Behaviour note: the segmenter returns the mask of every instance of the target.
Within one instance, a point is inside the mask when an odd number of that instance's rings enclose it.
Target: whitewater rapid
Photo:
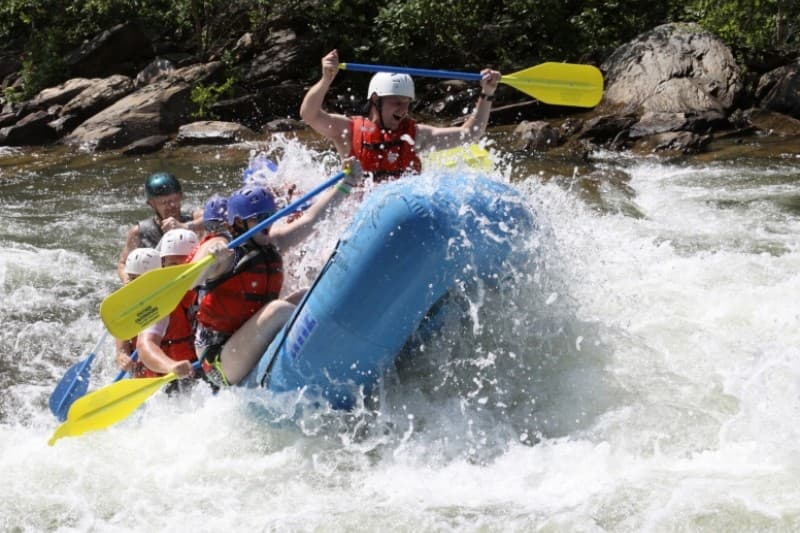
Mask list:
[[[462,301],[467,319],[449,316],[443,334],[428,341],[387,376],[377,411],[363,410],[348,415],[312,410],[297,422],[273,413],[291,405],[291,398],[270,398],[253,391],[226,390],[215,396],[202,388],[176,400],[154,395],[141,410],[114,428],[46,445],[56,424],[46,400],[67,367],[82,358],[103,332],[97,305],[116,285],[114,266],[127,226],[147,214],[139,188],[147,173],[165,167],[184,178],[188,205],[198,206],[217,189],[233,189],[240,181],[247,156],[226,152],[185,162],[172,159],[98,159],[77,163],[32,165],[19,174],[10,163],[0,167],[0,292],[2,296],[0,343],[0,464],[7,496],[0,510],[0,529],[26,531],[518,531],[785,531],[800,529],[800,437],[796,422],[800,413],[800,171],[794,159],[740,160],[709,164],[675,164],[603,153],[593,155],[600,169],[625,171],[634,194],[626,211],[601,209],[563,185],[576,175],[543,182],[535,171],[514,182],[538,217],[541,231],[518,244],[532,259],[507,288]],[[284,175],[312,185],[336,170],[332,158],[289,143],[280,145]],[[320,266],[347,218],[330,223],[295,262],[304,273],[289,280],[300,285]],[[109,340],[92,369],[92,386],[108,384],[116,373]],[[509,180],[507,167],[494,178]]]

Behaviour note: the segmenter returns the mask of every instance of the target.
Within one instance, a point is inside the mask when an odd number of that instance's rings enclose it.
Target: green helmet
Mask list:
[[[165,172],[158,172],[149,176],[145,182],[145,189],[147,198],[162,196],[182,192],[181,186],[177,178],[172,174]]]

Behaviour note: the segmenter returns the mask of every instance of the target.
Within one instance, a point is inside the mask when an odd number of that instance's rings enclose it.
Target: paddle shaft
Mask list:
[[[127,374],[128,372],[125,370],[121,370],[117,375],[113,381],[114,384],[124,378]],[[135,350],[130,354],[130,358],[132,362],[136,362],[138,359],[138,352],[139,351]]]
[[[507,75],[503,75],[499,81],[512,87],[544,103],[556,105],[563,105],[581,107],[594,107],[601,101],[603,92],[603,80],[601,70],[589,65],[551,62],[547,62]],[[375,65],[355,63],[339,63],[339,69],[366,72],[389,72],[430,77],[478,81],[482,80],[482,74],[476,73],[403,67],[384,65]]]
[[[361,72],[389,72],[417,76],[474,81],[480,81],[482,77],[481,73],[476,73],[456,71],[427,69],[381,65],[370,64],[348,63],[340,63],[339,68],[343,70],[347,70]]]
[[[228,248],[233,249],[247,242],[251,237],[279,219],[303,208],[304,204],[310,199],[334,184],[345,176],[346,172],[342,171],[335,175],[305,194],[297,200],[286,206],[244,233],[229,243]]]

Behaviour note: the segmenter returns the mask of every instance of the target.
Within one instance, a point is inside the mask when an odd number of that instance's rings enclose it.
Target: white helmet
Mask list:
[[[159,248],[161,257],[172,256],[183,256],[187,255],[197,246],[198,242],[197,236],[194,232],[187,229],[173,229],[164,234],[159,244]]]
[[[369,84],[367,98],[371,98],[373,94],[377,94],[379,97],[392,95],[409,97],[412,101],[415,97],[415,91],[413,79],[407,74],[403,74],[384,72],[377,72],[371,79]]]
[[[125,272],[130,275],[140,275],[151,270],[161,267],[161,259],[159,254],[154,248],[138,248],[131,251],[128,256],[125,263]]]

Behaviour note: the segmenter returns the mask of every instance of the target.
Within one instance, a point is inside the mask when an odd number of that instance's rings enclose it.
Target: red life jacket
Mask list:
[[[397,129],[392,131],[381,129],[378,124],[364,117],[357,116],[352,118],[351,156],[356,157],[360,162],[364,171],[372,173],[375,181],[381,181],[395,178],[405,172],[412,171],[417,173],[421,172],[421,162],[415,151],[414,142],[416,138],[416,122],[409,118],[403,119]]]
[[[197,293],[189,290],[176,308],[169,316],[169,324],[160,345],[165,354],[174,361],[193,361],[197,359],[194,346],[194,327],[192,317]],[[155,377],[163,375],[155,372],[144,366],[142,374],[136,377]]]
[[[263,306],[279,296],[283,281],[283,266],[281,256],[273,246],[255,248],[250,245],[244,245],[237,248],[236,267],[226,275],[201,286],[197,319],[203,326],[216,331],[231,335]]]

